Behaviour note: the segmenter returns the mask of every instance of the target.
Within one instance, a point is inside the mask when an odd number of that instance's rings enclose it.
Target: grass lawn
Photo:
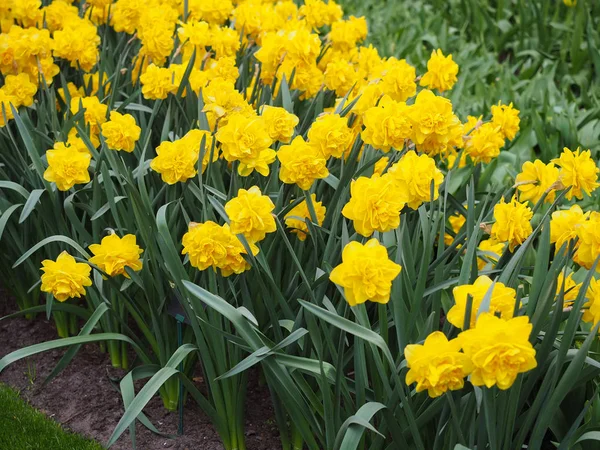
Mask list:
[[[101,450],[102,446],[97,443],[66,431],[58,424],[48,418],[43,414],[24,402],[16,391],[4,385],[0,385],[0,449],[25,450]]]

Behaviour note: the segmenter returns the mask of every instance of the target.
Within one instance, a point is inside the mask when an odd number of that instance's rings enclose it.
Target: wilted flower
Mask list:
[[[142,262],[140,256],[144,251],[136,244],[136,235],[128,234],[121,238],[114,234],[110,234],[102,239],[101,244],[93,244],[88,247],[94,256],[89,259],[90,263],[96,265],[109,276],[123,275],[128,278],[130,277],[125,270],[126,266],[130,268],[134,271],[140,271],[142,268]]]
[[[342,263],[333,269],[330,275],[330,281],[344,288],[345,298],[351,306],[363,303],[368,300],[379,303],[388,303],[390,296],[392,282],[401,271],[401,266],[395,263],[389,259],[386,248],[375,239],[371,239],[364,245],[354,241],[349,243],[344,247],[342,255]]]
[[[58,301],[63,302],[70,298],[78,298],[86,294],[85,287],[93,285],[90,276],[91,268],[88,264],[75,262],[76,260],[64,250],[55,261],[47,260],[42,261],[42,266],[41,270],[45,273],[41,276],[41,291],[51,293]]]
[[[469,358],[465,354],[460,352],[461,342],[457,339],[448,340],[442,332],[437,331],[428,335],[423,344],[412,344],[406,346],[404,353],[409,370],[406,376],[406,384],[417,383],[416,392],[427,390],[430,397],[438,397],[448,391],[462,389],[464,385],[464,378],[472,371],[472,364]]]

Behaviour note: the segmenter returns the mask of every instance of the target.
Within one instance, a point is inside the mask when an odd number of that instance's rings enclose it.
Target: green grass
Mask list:
[[[16,391],[4,385],[0,385],[0,449],[15,450],[101,450],[102,446],[97,443],[66,431],[58,424],[48,418],[43,414],[24,402]]]

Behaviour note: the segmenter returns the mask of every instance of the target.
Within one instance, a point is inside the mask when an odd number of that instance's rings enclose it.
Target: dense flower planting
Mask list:
[[[600,290],[595,275],[600,251],[600,213],[594,210],[600,170],[588,148],[557,149],[553,159],[526,161],[500,180],[493,177],[501,153],[510,151],[521,125],[519,105],[495,100],[477,116],[460,117],[448,95],[461,77],[460,62],[436,47],[426,62],[382,57],[374,46],[364,46],[368,25],[364,17],[346,17],[335,1],[199,0],[103,0],[71,1],[7,0],[0,7],[0,229],[2,274],[25,314],[51,313],[61,339],[0,359],[0,370],[15,360],[51,348],[73,346],[60,365],[67,365],[82,343],[96,342],[109,353],[114,366],[132,371],[120,382],[126,412],[111,438],[111,445],[136,420],[153,429],[141,409],[158,392],[167,409],[176,409],[186,396],[198,402],[214,423],[227,449],[245,449],[243,425],[246,371],[256,365],[270,389],[283,448],[454,448],[454,444],[480,448],[540,448],[546,440],[572,442],[598,423],[595,389],[600,367],[592,352],[600,319]],[[206,386],[197,387],[191,374],[200,366]],[[133,399],[134,380],[151,378]],[[556,419],[553,414],[564,403],[576,408]],[[174,303],[182,313],[169,313]],[[413,64],[427,65],[421,73]]]

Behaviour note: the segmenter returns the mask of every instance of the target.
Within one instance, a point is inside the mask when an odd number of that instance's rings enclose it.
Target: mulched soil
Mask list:
[[[43,381],[60,359],[65,350],[45,352],[15,363],[0,373],[0,381],[17,389],[29,403],[69,429],[105,444],[123,413],[121,398],[109,379],[123,376],[124,372],[113,369],[107,354],[100,351],[98,345],[91,344],[82,347],[71,364],[49,384],[41,388]],[[170,449],[177,450],[222,450],[223,446],[208,418],[190,398],[186,404],[184,416],[184,435],[173,439],[157,436],[138,423],[136,430],[137,449],[144,450]],[[281,448],[268,390],[258,384],[256,373],[250,373],[248,384],[246,422],[246,445],[249,450],[269,450]],[[22,347],[58,338],[53,324],[40,315],[34,320],[19,318],[0,321],[0,357]],[[177,434],[178,415],[165,410],[159,398],[154,398],[143,411],[162,433]],[[5,292],[0,291],[0,318],[14,311],[13,301],[8,300]],[[120,450],[133,449],[127,430],[111,449]]]

